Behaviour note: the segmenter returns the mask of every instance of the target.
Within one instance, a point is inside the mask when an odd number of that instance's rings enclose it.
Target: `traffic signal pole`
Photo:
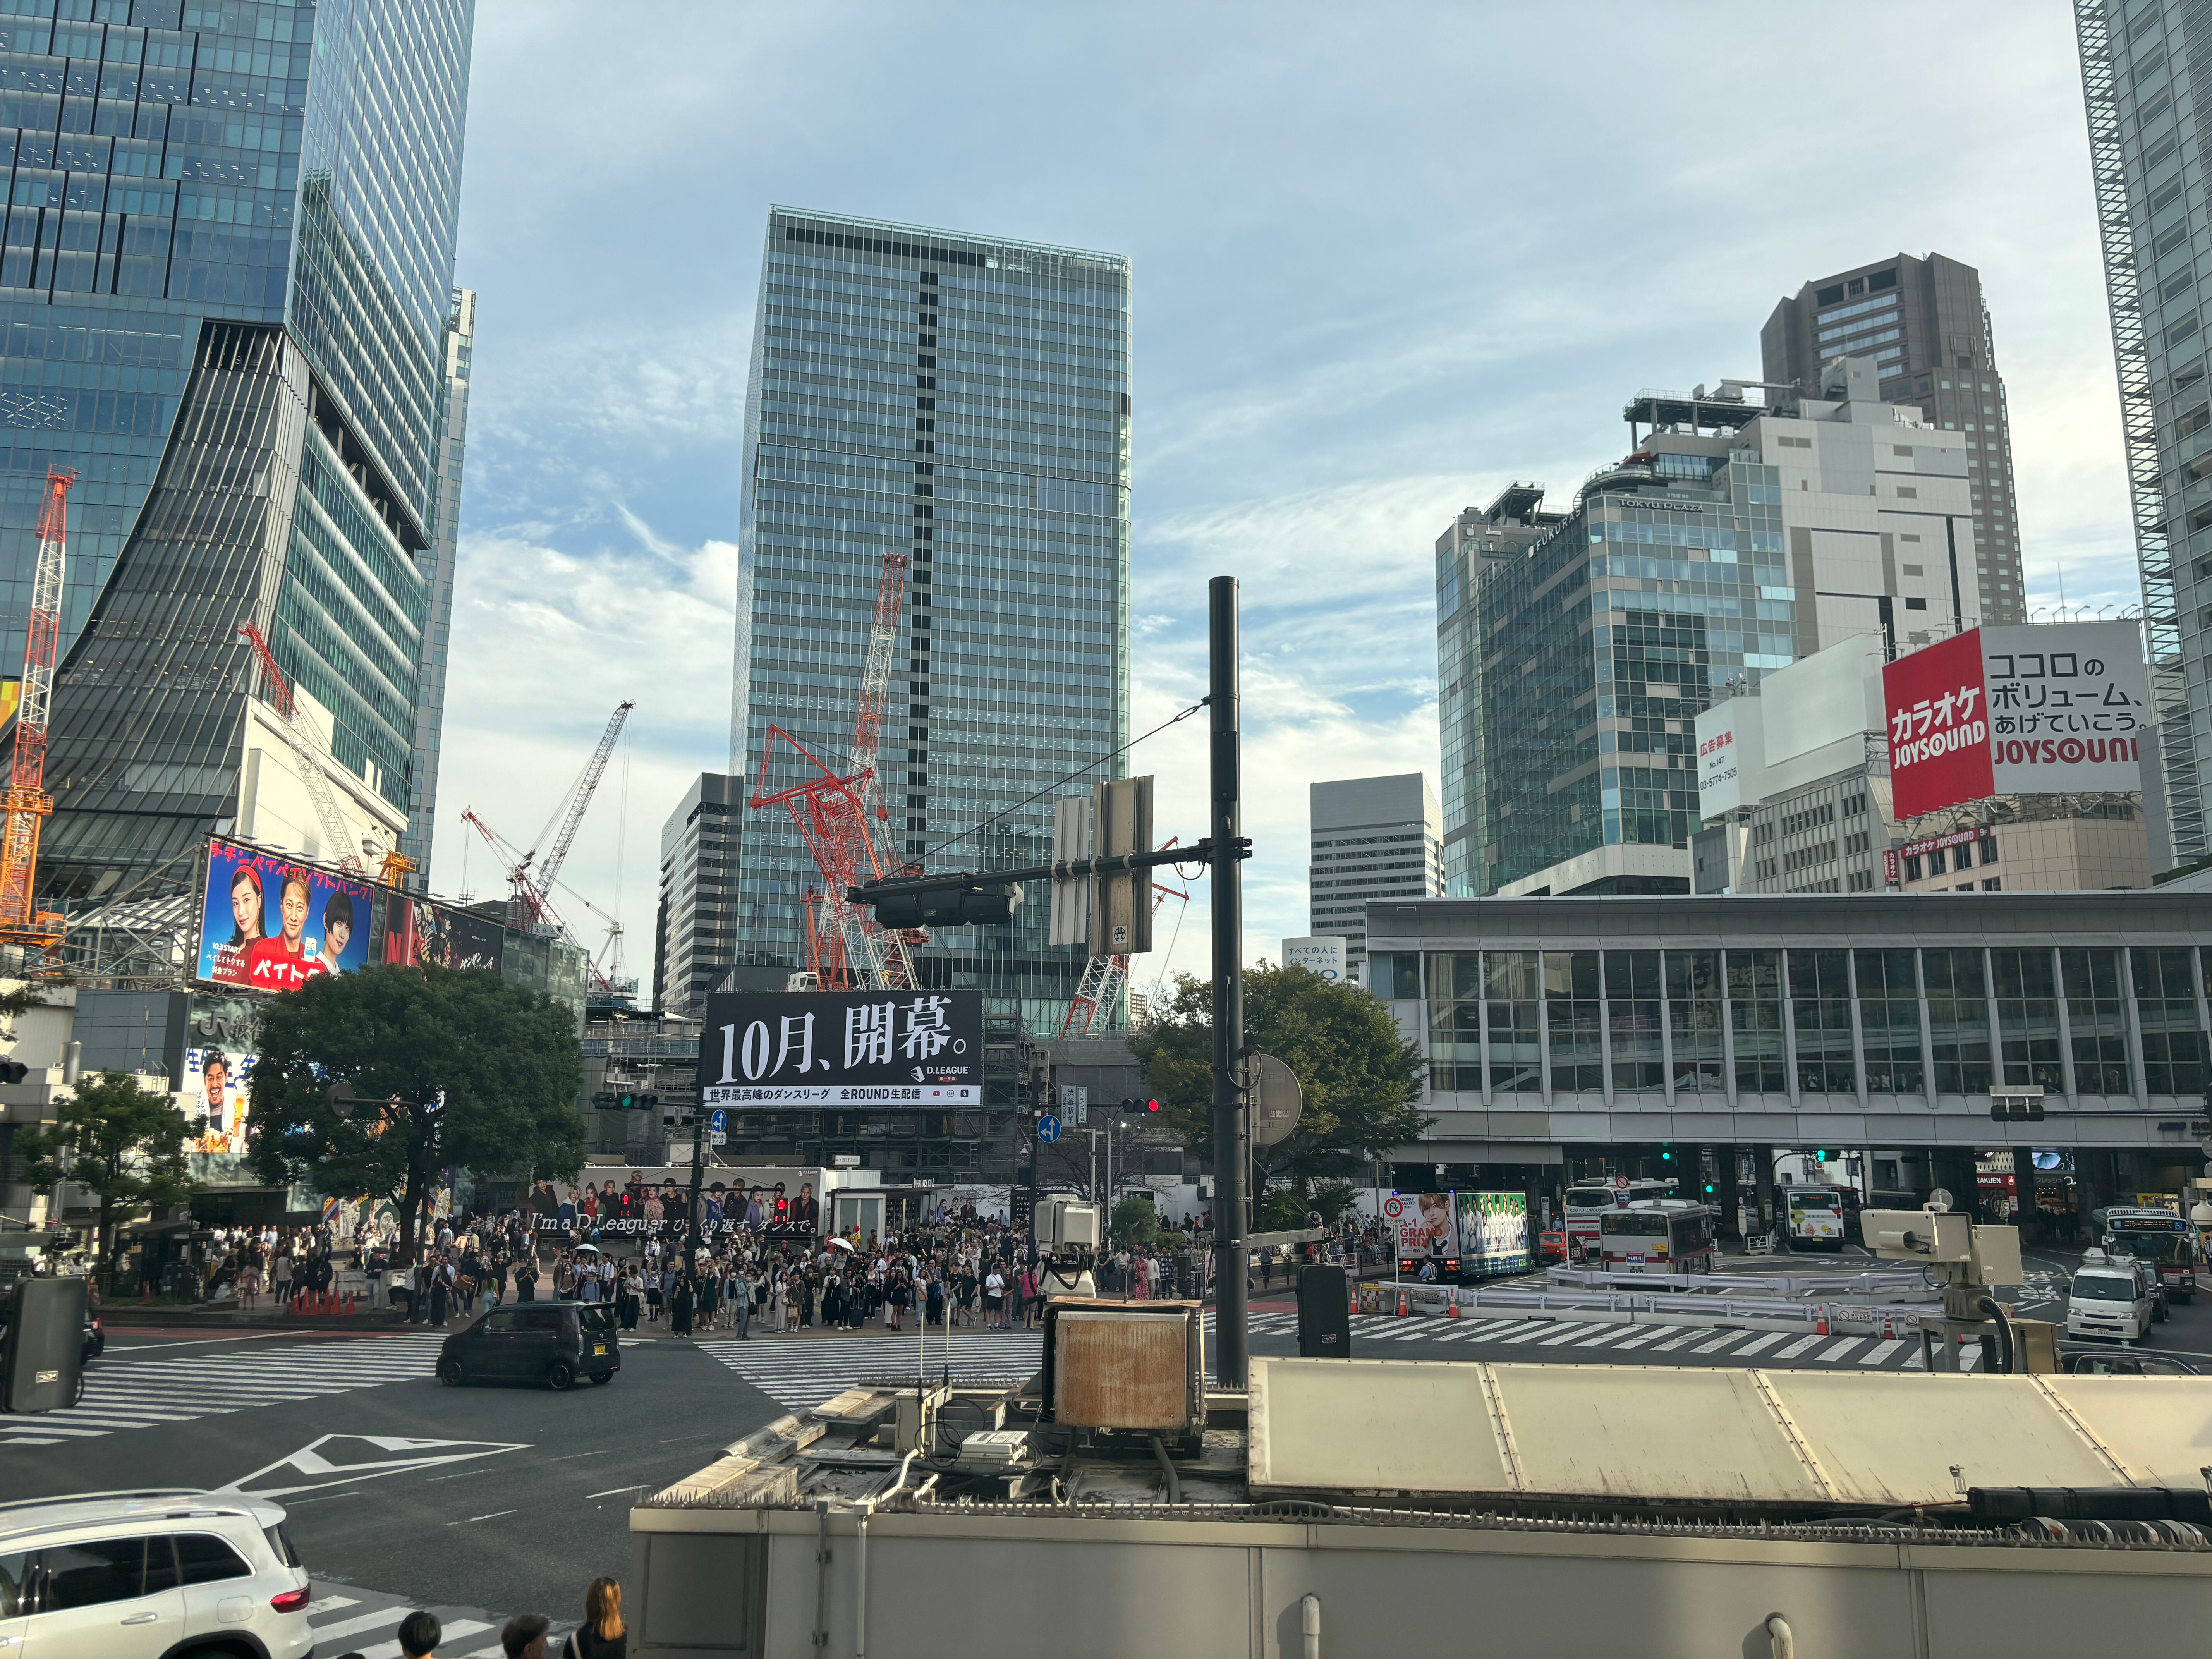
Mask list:
[[[1241,835],[1238,585],[1232,577],[1216,577],[1209,584],[1210,834],[1198,843],[1129,854],[1096,855],[1019,868],[905,876],[855,884],[846,890],[852,902],[875,907],[878,921],[888,927],[1006,923],[1020,897],[1010,890],[1018,882],[1075,881],[1171,866],[1205,862],[1212,871],[1213,1054],[1212,1105],[1218,1376],[1224,1389],[1243,1389],[1249,1370],[1247,1260],[1249,1223],[1245,1176],[1249,1143],[1240,1078],[1245,1063],[1242,966],[1241,861],[1249,855],[1249,843]],[[1109,1216],[1112,1197],[1110,1130],[1106,1203]]]
[[[1240,738],[1238,654],[1238,585],[1233,577],[1214,577],[1209,586],[1210,836],[1216,854],[1212,862],[1214,1202],[1218,1374],[1223,1389],[1245,1389],[1249,1359],[1245,1172],[1248,1148],[1240,1079],[1244,1045],[1242,969],[1241,857],[1233,849],[1240,847]]]

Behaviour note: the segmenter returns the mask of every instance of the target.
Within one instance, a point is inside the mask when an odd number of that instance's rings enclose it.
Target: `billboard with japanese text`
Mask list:
[[[1895,813],[1902,819],[1996,795],[2139,791],[2142,787],[2141,742],[2149,723],[2148,674],[2136,626],[2124,623],[2077,623],[1975,629],[1901,658],[1883,671]]]
[[[697,1077],[705,1106],[975,1106],[982,1103],[981,993],[974,991],[883,991],[717,994],[707,999]]]
[[[1985,627],[1980,631],[1996,792],[2002,794],[2138,791],[2142,787],[2141,743],[2151,722],[2148,673],[2138,628],[2126,623],[2068,623],[2040,626]]]
[[[364,881],[217,838],[210,842],[198,954],[197,977],[214,983],[264,991],[290,990],[324,973],[358,971],[368,960],[374,899],[373,889]]]
[[[1888,663],[1883,672],[1885,710],[1891,757],[1893,813],[1900,820],[1996,794],[1979,632],[1970,630]]]

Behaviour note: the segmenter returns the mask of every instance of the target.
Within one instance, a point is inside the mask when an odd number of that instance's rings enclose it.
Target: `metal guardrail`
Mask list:
[[[1940,1299],[1940,1292],[1929,1285],[1920,1268],[1863,1272],[1850,1275],[1659,1274],[1554,1266],[1546,1275],[1549,1284],[1607,1289],[1646,1290],[1660,1288],[1652,1281],[1663,1279],[1665,1290],[1672,1293],[1700,1297],[1726,1295],[1735,1290],[1764,1291],[1773,1296],[1833,1301],[1903,1291],[1912,1300]]]
[[[1940,1316],[1940,1305],[1814,1303],[1778,1297],[1680,1298],[1663,1292],[1635,1293],[1476,1288],[1458,1290],[1455,1299],[1459,1307],[1513,1309],[1569,1316],[1613,1316],[1632,1322],[1706,1324],[1735,1322],[1816,1331],[1824,1324],[1838,1334],[1869,1334],[1887,1328],[1917,1331],[1922,1316]]]

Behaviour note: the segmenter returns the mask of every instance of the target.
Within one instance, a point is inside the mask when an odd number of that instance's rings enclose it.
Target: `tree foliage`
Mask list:
[[[184,1153],[191,1126],[168,1095],[146,1092],[129,1073],[108,1073],[80,1079],[72,1096],[59,1101],[56,1124],[18,1131],[15,1149],[26,1157],[28,1181],[39,1193],[50,1194],[61,1179],[94,1192],[100,1199],[98,1253],[112,1285],[114,1227],[125,1212],[142,1206],[165,1207],[185,1202],[197,1188]]]
[[[1278,1146],[1256,1150],[1253,1212],[1266,1224],[1299,1225],[1310,1209],[1334,1220],[1374,1157],[1417,1139],[1433,1121],[1418,1110],[1424,1066],[1419,1047],[1402,1037],[1385,1006],[1358,987],[1328,981],[1304,969],[1261,966],[1244,975],[1245,1029],[1247,1048],[1273,1054],[1291,1066],[1304,1090],[1304,1111],[1297,1130]],[[1212,997],[1211,982],[1182,974],[1157,1017],[1132,1034],[1131,1044],[1163,1106],[1170,1133],[1212,1165]]]
[[[1159,1233],[1157,1208],[1150,1195],[1133,1194],[1116,1202],[1111,1212],[1111,1233],[1114,1240],[1138,1248],[1148,1247],[1154,1243]]]
[[[249,1163],[265,1181],[302,1180],[325,1194],[350,1197],[369,1193],[392,1199],[400,1212],[403,1258],[445,1170],[465,1167],[480,1175],[572,1178],[582,1163],[583,1125],[574,1103],[581,1081],[580,1047],[570,1008],[484,971],[376,965],[354,974],[323,975],[271,1000],[259,1017],[259,1056],[250,1080]],[[328,1098],[332,1084],[343,1080],[364,1103],[344,1114]]]

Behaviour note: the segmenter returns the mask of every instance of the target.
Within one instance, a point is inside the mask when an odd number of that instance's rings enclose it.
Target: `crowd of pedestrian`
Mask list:
[[[505,1659],[627,1659],[627,1630],[622,1610],[622,1590],[617,1580],[604,1577],[594,1579],[585,1592],[582,1620],[556,1645],[551,1643],[552,1620],[537,1612],[518,1613],[505,1622],[499,1638]],[[428,1609],[411,1612],[398,1626],[396,1645],[404,1659],[434,1659],[445,1634],[441,1620]],[[365,1659],[357,1652],[340,1656],[338,1659]]]

